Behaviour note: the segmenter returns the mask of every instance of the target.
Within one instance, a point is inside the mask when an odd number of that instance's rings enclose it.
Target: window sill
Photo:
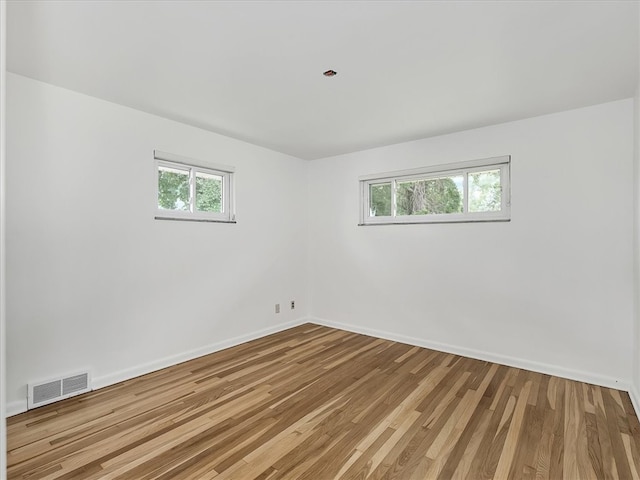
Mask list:
[[[418,221],[401,221],[358,223],[358,226],[371,226],[394,225],[413,225],[426,224],[424,225],[433,224],[445,224],[468,223],[492,223],[497,222],[499,223],[510,222],[511,218],[492,218],[490,219],[471,219],[449,220],[440,220]]]
[[[155,216],[154,218],[157,220],[166,220],[179,221],[196,222],[219,223],[235,224],[238,222],[234,220],[223,220],[215,219],[197,218],[179,217],[163,216]]]

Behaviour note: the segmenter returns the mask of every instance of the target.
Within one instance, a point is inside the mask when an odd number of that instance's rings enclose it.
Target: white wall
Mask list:
[[[8,365],[7,386],[10,414],[25,409],[26,382],[89,367],[100,386],[302,321],[309,311],[320,322],[626,389],[631,384],[633,359],[633,100],[628,100],[316,161],[311,163],[9,73],[7,196],[7,307]],[[508,223],[358,227],[358,175],[494,156],[512,154],[512,221]],[[153,148],[237,167],[237,225],[153,220]],[[273,303],[282,302],[282,314],[273,314]],[[293,313],[285,305],[292,298],[298,302]]]
[[[6,357],[5,353],[6,345],[5,325],[6,321],[5,294],[5,192],[6,138],[6,110],[5,106],[6,96],[6,0],[0,0],[0,478],[6,478],[6,442],[5,399]]]
[[[634,216],[634,234],[633,238],[634,252],[634,303],[635,307],[634,316],[634,346],[633,369],[633,383],[630,395],[637,413],[640,417],[640,57],[639,60],[638,82],[634,99]],[[640,36],[638,50],[640,55]],[[640,26],[640,11],[638,19]]]
[[[631,380],[633,345],[633,266],[632,236],[633,204],[633,103],[632,99],[315,161],[310,164],[310,271],[311,313],[318,321],[354,330],[627,389]],[[512,154],[512,221],[508,223],[412,225],[358,227],[358,175],[490,157]]]
[[[634,200],[634,233],[633,237],[634,255],[634,326],[633,332],[634,340],[633,373],[633,384],[630,392],[637,414],[640,415],[640,78],[639,83],[634,100]]]
[[[305,317],[307,307],[306,266],[307,260],[307,163],[302,160],[12,74],[8,74],[7,251],[7,391],[10,414],[26,408],[26,383],[89,367],[98,387],[223,346],[274,331]],[[236,166],[237,225],[154,220],[154,149]],[[291,299],[298,301],[295,312],[286,306]],[[274,314],[274,303],[282,303],[282,314]]]

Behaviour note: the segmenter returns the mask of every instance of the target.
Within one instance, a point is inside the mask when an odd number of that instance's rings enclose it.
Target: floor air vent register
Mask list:
[[[28,409],[30,409],[45,405],[77,395],[86,392],[90,391],[90,376],[88,371],[61,378],[52,379],[42,382],[28,384]]]

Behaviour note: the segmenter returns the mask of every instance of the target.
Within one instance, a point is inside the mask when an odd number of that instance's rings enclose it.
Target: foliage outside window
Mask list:
[[[431,223],[489,221],[510,221],[510,156],[482,160],[367,176],[360,178],[361,192],[361,224]]]
[[[172,219],[229,222],[235,221],[232,202],[233,174],[233,167],[220,167],[210,168],[193,165],[190,160],[170,154],[155,151],[157,180],[156,197],[156,219]]]

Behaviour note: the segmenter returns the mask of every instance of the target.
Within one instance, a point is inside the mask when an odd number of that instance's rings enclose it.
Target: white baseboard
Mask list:
[[[115,372],[99,377],[92,378],[91,385],[93,390],[102,388],[165,368],[190,360],[238,345],[309,322],[307,316],[293,321],[283,323],[247,334],[235,337],[196,349],[179,354],[166,357],[158,360]],[[6,404],[6,416],[9,417],[27,411],[27,399],[11,402]]]
[[[426,340],[395,333],[327,320],[315,317],[304,317],[299,319],[240,336],[235,337],[200,348],[109,374],[92,380],[92,389],[98,389],[143,375],[253,340],[306,323],[311,323],[376,337],[463,356],[570,379],[616,389],[628,391],[637,415],[640,419],[640,393],[627,382],[620,379],[528,360]],[[6,403],[6,416],[9,417],[27,411],[27,398],[23,400]]]
[[[493,353],[459,346],[446,344],[390,332],[337,322],[319,318],[312,317],[308,320],[313,323],[330,327],[407,344],[495,363],[583,382],[629,392],[630,384],[626,381],[620,379],[562,367]]]
[[[24,401],[17,401],[9,402],[5,404],[5,413],[6,417],[10,417],[17,414],[25,412],[27,409],[27,400],[25,397]]]

